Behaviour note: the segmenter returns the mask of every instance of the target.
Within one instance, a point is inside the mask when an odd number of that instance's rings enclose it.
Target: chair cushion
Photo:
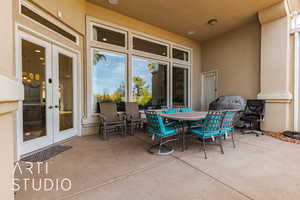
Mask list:
[[[168,136],[176,134],[179,132],[179,129],[178,129],[171,127],[166,127],[165,130],[166,130],[164,134],[164,136]]]
[[[178,111],[181,112],[192,112],[192,109],[188,108],[182,108]]]
[[[164,110],[163,113],[168,114],[172,114],[177,112],[177,110],[175,109],[167,109],[169,110]]]
[[[198,128],[193,128],[188,130],[189,133],[190,131],[190,133],[198,135],[203,138],[206,137],[210,137],[214,136],[223,134],[219,131],[209,132],[205,132],[203,128],[201,127],[196,127]]]
[[[234,132],[234,128],[224,128],[226,129],[222,129],[220,130],[222,134],[224,134]]]
[[[158,132],[150,128],[148,129],[147,133],[153,135],[153,133],[156,137],[160,138],[161,137],[165,137],[174,135],[178,133],[179,133],[179,129],[178,129],[171,127],[166,127],[165,130],[165,132],[163,133]]]

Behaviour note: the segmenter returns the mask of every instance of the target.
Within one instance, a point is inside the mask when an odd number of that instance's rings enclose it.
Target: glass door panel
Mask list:
[[[22,103],[20,103],[20,108],[18,112],[18,117],[20,126],[19,132],[21,133],[19,142],[20,146],[20,154],[25,154],[44,147],[51,144],[52,140],[52,107],[51,109],[52,101],[52,87],[48,81],[51,76],[51,44],[24,33],[20,34],[19,46],[18,59],[17,63],[19,64],[20,75],[24,88],[24,99]]]
[[[172,77],[173,77],[172,83],[173,105],[175,107],[188,106],[188,89],[189,85],[188,82],[189,78],[188,73],[188,69],[184,68],[177,67],[173,67]]]
[[[76,87],[76,65],[77,59],[76,54],[56,46],[53,46],[53,76],[54,86],[53,90],[54,116],[54,128],[55,126],[54,135],[54,142],[60,141],[71,137],[76,134],[76,123],[75,119],[76,113],[75,105]]]
[[[22,39],[22,80],[24,87],[23,115],[23,140],[24,142],[41,137],[46,136],[46,100],[45,77],[45,48],[28,41]]]
[[[59,130],[62,131],[73,128],[73,104],[74,106],[73,97],[73,58],[60,53],[58,57],[59,59],[59,96]]]

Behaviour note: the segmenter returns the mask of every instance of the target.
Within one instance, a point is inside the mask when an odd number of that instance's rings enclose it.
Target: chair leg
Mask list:
[[[205,138],[202,138],[202,146],[205,157],[206,160],[207,158],[207,156],[205,146]]]
[[[134,124],[131,120],[131,135],[134,135]]]
[[[234,136],[234,132],[231,132],[231,136],[233,145],[233,148],[237,147],[235,145]]]
[[[123,132],[124,130],[123,135],[125,138],[127,134],[127,125],[125,120],[123,126]]]
[[[107,129],[105,124],[103,127],[103,136],[104,140],[109,140],[109,138],[107,134]]]
[[[224,154],[224,152],[222,142],[222,135],[220,135],[219,137],[218,135],[220,150],[221,148],[221,153]]]

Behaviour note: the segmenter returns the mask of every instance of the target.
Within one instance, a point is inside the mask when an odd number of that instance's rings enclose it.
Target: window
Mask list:
[[[92,76],[93,108],[93,112],[100,112],[99,105],[100,102],[116,102],[119,110],[121,111],[123,104],[121,103],[125,101],[125,87],[126,65],[126,58],[124,55],[113,53],[97,50],[93,50],[92,71]]]
[[[66,31],[62,28],[51,22],[45,18],[35,12],[27,7],[23,5],[21,5],[21,13],[26,16],[39,23],[64,37],[76,43],[77,43],[77,37],[74,35]]]
[[[157,108],[161,108],[161,106],[167,106],[167,93],[168,85],[167,87],[168,79],[167,81],[168,68],[167,64],[163,64],[158,62],[140,58],[136,57],[133,57],[132,64],[132,100],[138,102],[140,109]]]
[[[188,89],[189,85],[188,81],[189,79],[188,70],[187,68],[175,67],[174,65],[172,74],[173,96],[173,105],[174,107],[179,106],[188,106]]]
[[[119,46],[124,47],[126,47],[126,37],[125,33],[123,33],[111,30],[97,26],[94,25],[93,28],[93,40],[105,43]]]
[[[173,58],[176,59],[184,61],[189,62],[189,52],[178,49],[177,48],[173,48],[172,51]]]
[[[133,37],[133,49],[153,54],[167,57],[168,55],[168,46],[160,44],[146,40],[141,39],[137,37]]]
[[[155,109],[159,109],[169,106],[190,106],[191,68],[191,64],[192,50],[188,48],[145,35],[123,27],[119,28],[91,17],[87,18],[91,21],[87,25],[90,37],[88,37],[87,45],[92,51],[91,71],[92,95],[88,95],[88,102],[92,102],[92,105],[88,104],[89,112],[100,112],[99,103],[106,101],[112,101],[117,103],[118,111],[125,111],[124,102],[129,101],[137,102],[140,110]]]

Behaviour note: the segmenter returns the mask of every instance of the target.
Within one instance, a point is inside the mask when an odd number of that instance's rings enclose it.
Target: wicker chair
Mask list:
[[[100,120],[99,133],[101,136],[102,134],[103,139],[108,140],[109,138],[109,134],[113,132],[121,132],[123,136],[126,136],[126,116],[118,113],[116,103],[112,102],[102,102],[104,103],[100,103],[100,111],[101,111],[99,115]]]
[[[137,102],[126,102],[125,105],[125,110],[126,114],[127,124],[130,128],[130,135],[134,135],[135,133],[136,128],[141,126],[142,122],[143,121],[141,117],[141,113],[139,111],[139,107]]]

